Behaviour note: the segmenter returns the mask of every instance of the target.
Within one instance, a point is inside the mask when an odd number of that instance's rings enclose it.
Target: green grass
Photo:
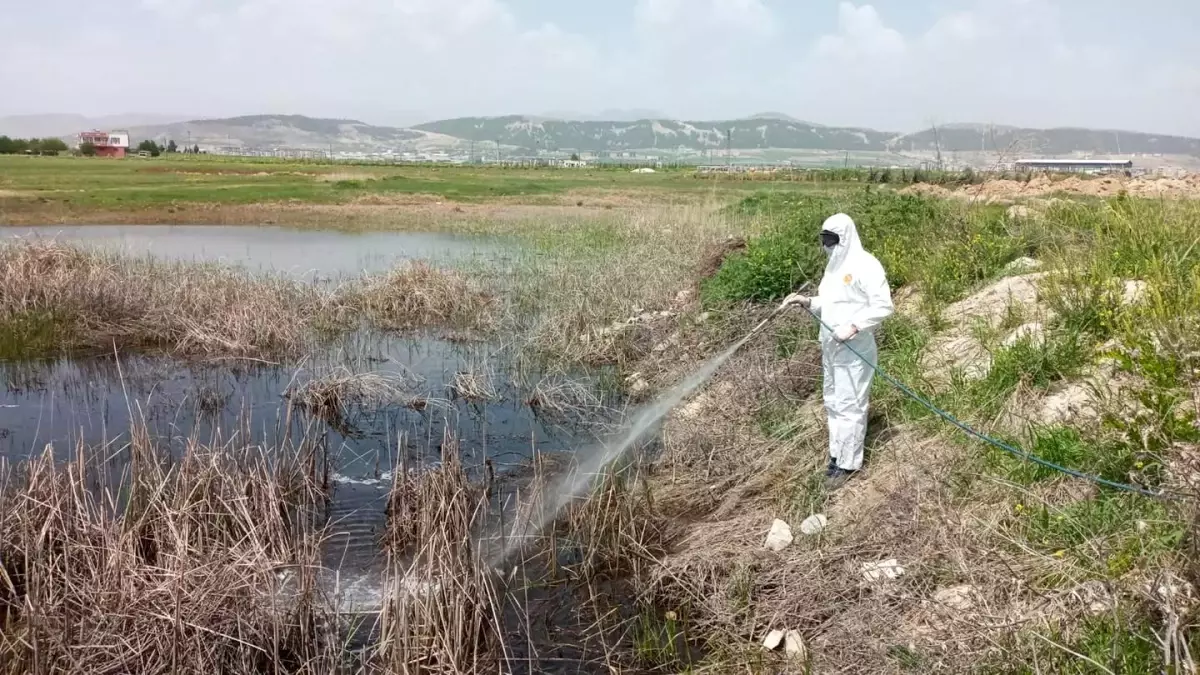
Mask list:
[[[1161,649],[1151,619],[1135,609],[1120,608],[1116,611],[1082,619],[1080,626],[1068,631],[1059,625],[1035,633],[1025,632],[1016,634],[1013,639],[1021,645],[1005,655],[1003,663],[995,663],[994,657],[978,671],[990,675],[1034,675],[1040,673],[1061,673],[1075,675],[1098,675],[1109,673],[1120,675],[1139,675],[1164,672]]]
[[[0,360],[14,360],[44,357],[61,349],[62,344],[71,342],[70,328],[69,323],[51,313],[40,311],[28,311],[10,316],[0,316]]]
[[[703,286],[704,299],[711,304],[742,301],[768,301],[780,298],[807,281],[815,291],[826,262],[817,240],[821,224],[829,215],[841,211],[854,217],[863,245],[883,263],[893,289],[915,283],[922,288],[924,300],[934,306],[944,305],[999,271],[1006,264],[1031,248],[1024,236],[1009,232],[1002,210],[988,206],[966,209],[934,199],[869,188],[819,194],[765,192],[753,195],[730,207],[729,212],[762,217],[772,224],[764,235],[751,242],[744,253],[732,258]]]
[[[284,201],[314,204],[338,204],[370,196],[423,195],[464,203],[481,203],[501,198],[522,203],[564,202],[586,205],[597,198],[659,202],[738,198],[760,187],[746,182],[699,178],[691,170],[665,170],[652,174],[632,174],[626,169],[591,168],[581,169],[511,168],[470,165],[354,165],[266,159],[205,157],[178,155],[149,159],[131,158],[120,160],[88,158],[0,156],[0,189],[19,193],[0,197],[0,206],[7,210],[47,208],[47,204],[79,210],[141,209],[183,204],[220,204],[235,205]],[[779,189],[790,192],[815,190],[813,185],[781,183]]]

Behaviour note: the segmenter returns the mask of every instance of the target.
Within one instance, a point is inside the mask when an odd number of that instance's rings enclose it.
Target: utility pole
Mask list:
[[[726,134],[726,159],[727,167],[731,166],[731,143],[732,129],[727,127]]]
[[[495,142],[496,146],[497,160],[498,164],[502,162],[502,155],[500,141],[497,137]]]
[[[943,163],[940,145],[940,136],[935,122],[932,122],[931,124],[935,142],[936,154],[936,165],[938,170],[942,170]]]
[[[469,144],[469,157],[468,164],[475,164],[475,141],[470,139]]]

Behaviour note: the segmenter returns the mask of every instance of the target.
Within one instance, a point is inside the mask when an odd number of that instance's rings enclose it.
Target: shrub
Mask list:
[[[865,247],[880,259],[894,288],[917,282],[929,300],[940,303],[952,300],[977,283],[995,274],[1002,266],[1027,251],[1028,245],[1022,234],[1009,232],[1000,209],[989,207],[967,209],[918,195],[904,195],[868,188],[849,194],[846,199],[758,193],[733,207],[740,212],[769,219],[773,222],[764,235],[749,243],[744,254],[730,257],[717,273],[703,284],[704,299],[709,303],[774,300],[783,296],[805,280],[819,280],[825,259],[818,244],[818,234],[823,220],[840,209],[854,218]]]

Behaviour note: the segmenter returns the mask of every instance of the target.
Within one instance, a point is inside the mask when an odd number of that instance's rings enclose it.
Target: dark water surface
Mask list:
[[[273,448],[283,439],[318,438],[331,458],[328,473],[332,497],[329,508],[334,534],[326,557],[344,608],[369,609],[378,603],[379,530],[384,524],[385,497],[395,470],[438,462],[440,444],[448,431],[458,439],[464,464],[478,472],[490,461],[497,472],[526,464],[533,452],[570,452],[591,444],[609,420],[599,408],[574,418],[547,418],[528,404],[539,384],[578,381],[594,400],[616,408],[617,402],[599,372],[551,376],[517,366],[514,355],[498,345],[461,344],[428,338],[409,339],[356,335],[331,350],[294,363],[276,364],[230,358],[187,363],[166,355],[102,353],[0,363],[0,458],[15,464],[50,447],[58,458],[71,458],[78,444],[110,448],[118,459],[135,423],[144,423],[158,446],[178,457],[191,439],[204,443],[219,440],[241,448],[254,443]],[[361,234],[266,227],[177,226],[58,226],[33,228],[0,227],[0,240],[16,236],[50,237],[104,249],[180,261],[224,262],[258,272],[282,273],[305,279],[346,277],[386,270],[401,261],[419,259],[452,264],[466,260],[498,261],[512,250],[507,244],[436,234],[384,232]],[[380,375],[402,385],[404,394],[376,406],[355,407],[340,419],[320,418],[291,406],[285,394],[312,378],[348,373]],[[488,401],[467,401],[451,389],[455,374],[464,371],[489,372],[497,397]]]

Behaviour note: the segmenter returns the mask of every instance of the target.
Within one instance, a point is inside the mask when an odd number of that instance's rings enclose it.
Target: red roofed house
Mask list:
[[[111,132],[97,131],[88,131],[79,133],[79,144],[92,143],[96,149],[96,156],[121,158],[125,157],[129,146],[129,135],[127,131],[115,131]]]

